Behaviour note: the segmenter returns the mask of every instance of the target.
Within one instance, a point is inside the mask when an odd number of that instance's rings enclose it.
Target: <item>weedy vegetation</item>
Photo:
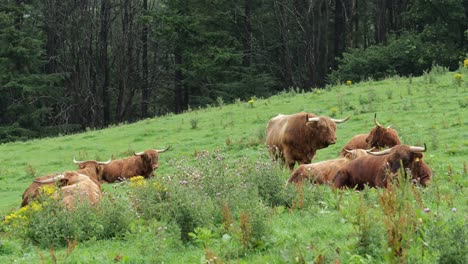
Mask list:
[[[331,85],[325,90],[292,88],[268,99],[258,98],[226,104],[219,98],[215,107],[192,110],[180,115],[168,115],[79,134],[21,142],[14,142],[0,145],[0,187],[2,194],[0,209],[3,220],[0,226],[0,263],[7,263],[232,263],[467,263],[468,221],[467,163],[468,155],[468,111],[466,106],[468,73],[462,69],[455,74],[439,66],[419,77],[391,78],[380,81]],[[350,114],[351,119],[337,128],[338,143],[318,151],[314,161],[336,158],[343,145],[355,134],[368,132],[373,126],[373,115],[378,112],[379,122],[391,125],[397,130],[403,143],[411,145],[429,145],[423,159],[433,170],[432,184],[426,188],[415,185],[401,175],[388,188],[357,191],[350,189],[333,191],[329,186],[308,184],[287,185],[289,171],[270,160],[264,143],[266,123],[279,113],[288,114],[305,111],[341,118]],[[99,204],[92,206],[83,204],[70,211],[45,194],[39,201],[20,209],[21,195],[34,178],[46,174],[76,169],[71,159],[94,159],[121,158],[149,148],[159,149],[172,144],[172,149],[160,155],[160,166],[151,180],[136,177],[124,182],[102,185],[104,196]],[[463,75],[457,78],[454,82],[454,74]]]

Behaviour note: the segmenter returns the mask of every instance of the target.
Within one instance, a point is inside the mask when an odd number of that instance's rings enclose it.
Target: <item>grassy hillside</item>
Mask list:
[[[182,162],[196,167],[199,162],[195,157],[204,151],[221,153],[228,164],[245,163],[254,167],[257,162],[268,162],[269,158],[264,144],[264,130],[269,119],[279,113],[288,114],[303,111],[339,118],[352,116],[348,122],[337,126],[337,144],[318,151],[314,161],[336,158],[343,145],[355,134],[368,132],[373,126],[373,117],[376,112],[379,122],[385,126],[392,125],[398,132],[403,143],[413,145],[427,144],[428,150],[424,159],[434,172],[433,184],[426,190],[420,190],[422,202],[413,206],[437,207],[441,215],[448,214],[451,208],[457,208],[457,218],[453,221],[467,221],[468,197],[467,186],[468,138],[468,74],[466,70],[462,73],[464,81],[460,86],[453,80],[454,73],[435,68],[432,72],[417,78],[391,78],[381,81],[370,81],[358,84],[335,86],[322,90],[308,90],[292,89],[267,99],[255,98],[249,102],[240,101],[226,106],[223,102],[201,109],[193,109],[181,115],[169,115],[80,134],[5,144],[0,145],[0,215],[6,215],[19,208],[22,193],[35,177],[50,173],[76,169],[72,161],[74,155],[80,160],[93,159],[104,160],[129,156],[134,152],[171,145],[173,149],[160,155],[160,166],[156,173],[158,178],[179,175],[182,169],[175,165]],[[335,194],[326,186],[304,186],[303,190],[288,189],[289,192],[304,192],[306,206],[291,211],[281,206],[269,207],[268,220],[269,236],[265,245],[251,251],[246,255],[224,256],[225,261],[243,262],[276,263],[312,261],[325,257],[325,263],[338,259],[346,263],[354,261],[383,261],[357,250],[355,246],[357,237],[363,232],[374,233],[362,229],[362,221],[353,223],[348,216],[356,215],[356,211],[377,210],[380,191],[368,190],[358,194],[351,191],[345,191]],[[155,244],[151,237],[139,236],[134,227],[123,239],[93,240],[79,243],[67,260],[71,262],[104,262],[121,261],[131,263],[145,263],[156,247],[161,258],[152,260],[174,263],[199,263],[201,259],[209,260],[209,248],[217,254],[222,251],[222,237],[215,232],[202,247],[193,241],[187,243],[177,242],[177,246]],[[44,258],[51,261],[49,250],[39,248],[29,242],[23,244],[5,228],[0,234],[0,261],[37,262]],[[104,191],[120,195],[129,190],[116,185],[103,185]],[[361,207],[363,200],[370,199],[376,208]],[[420,258],[427,261],[436,261],[439,254],[428,255]],[[56,249],[59,258],[65,259],[66,249]],[[279,176],[285,181],[290,173],[282,169]],[[415,254],[423,246],[411,246],[409,253]],[[140,227],[151,233],[154,223]],[[466,227],[461,239],[467,241]],[[383,222],[379,212],[376,217],[378,222]],[[382,231],[386,229],[380,225],[375,227]],[[331,198],[322,202],[321,197]],[[266,175],[264,182],[270,181]],[[444,221],[452,221],[448,217]]]

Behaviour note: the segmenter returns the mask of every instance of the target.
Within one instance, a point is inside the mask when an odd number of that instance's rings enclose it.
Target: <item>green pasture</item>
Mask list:
[[[168,115],[96,130],[91,129],[84,133],[0,145],[0,215],[5,216],[19,208],[22,193],[35,177],[51,173],[77,169],[72,160],[75,155],[78,160],[94,159],[102,160],[122,158],[146,149],[172,146],[171,150],[160,155],[160,166],[156,173],[156,178],[179,174],[178,167],[171,165],[183,161],[195,166],[197,153],[206,152],[221,152],[228,164],[245,158],[250,164],[270,161],[264,144],[265,128],[269,119],[280,113],[289,114],[304,111],[336,118],[351,116],[350,120],[337,126],[337,144],[318,151],[314,162],[335,158],[345,143],[355,134],[366,133],[374,126],[373,119],[375,112],[380,123],[395,128],[404,144],[419,145],[428,144],[424,159],[434,172],[432,185],[424,190],[420,189],[423,206],[431,208],[430,214],[439,214],[440,221],[457,221],[468,222],[467,164],[468,160],[468,70],[462,69],[463,82],[455,82],[454,73],[435,67],[432,71],[420,77],[407,78],[393,77],[380,81],[371,80],[358,84],[329,86],[324,89],[308,89],[290,88],[272,98],[253,98],[249,101],[237,101],[228,105],[222,102],[199,109],[191,109],[180,115]],[[360,193],[349,190],[341,192],[341,207],[334,201],[326,200],[310,207],[315,210],[292,210],[284,206],[271,206],[268,216],[269,237],[263,246],[243,254],[224,259],[223,263],[311,263],[325,257],[323,264],[339,260],[343,263],[368,263],[393,262],[389,257],[376,258],[358,251],[353,245],[358,242],[360,223],[352,224],[353,211],[363,199],[372,206],[370,210],[378,209],[377,190],[366,190]],[[182,242],[170,234],[162,241],[153,241],[149,234],[153,229],[163,225],[156,221],[142,222],[135,220],[134,224],[148,231],[134,232],[124,238],[80,242],[66,258],[66,248],[55,248],[56,262],[81,263],[219,263],[209,259],[208,249],[218,252],[223,251],[222,238],[215,233],[203,247],[193,241]],[[7,230],[0,230],[0,263],[53,263],[53,254],[29,241],[24,241]],[[312,197],[327,197],[333,200],[337,197],[328,186],[304,186],[304,196],[311,195],[309,203],[320,202]],[[440,261],[438,253],[424,253],[424,245],[409,248],[407,261]],[[102,185],[105,192],[122,195],[126,189],[119,184]],[[466,229],[457,237],[466,242],[467,236]],[[290,173],[284,169],[281,173],[285,183]],[[376,222],[382,222],[383,216],[376,214]],[[468,254],[466,243],[459,249]],[[385,229],[378,224],[375,228]]]

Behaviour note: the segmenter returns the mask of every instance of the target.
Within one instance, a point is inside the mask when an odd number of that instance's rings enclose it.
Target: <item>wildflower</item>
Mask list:
[[[467,68],[468,68],[468,58],[464,60],[464,67]]]
[[[139,187],[146,186],[146,182],[143,176],[137,176],[130,178],[130,186],[133,187]]]
[[[452,212],[456,212],[457,210],[457,208],[452,208]],[[465,59],[465,61],[466,61],[466,60]]]
[[[189,182],[186,180],[181,180],[180,183],[181,185],[185,185]]]
[[[55,191],[56,190],[56,186],[54,185],[45,185],[40,188],[41,193],[47,195],[47,196],[51,196]]]
[[[461,86],[462,79],[462,75],[460,73],[456,73],[453,77],[458,86]]]
[[[423,211],[427,213],[429,213],[431,210],[428,208],[424,208]]]
[[[254,105],[253,105],[255,101],[252,97],[248,102],[249,107],[252,108],[253,108]]]
[[[347,86],[351,86],[352,85],[352,81],[351,80],[347,80],[346,83]]]

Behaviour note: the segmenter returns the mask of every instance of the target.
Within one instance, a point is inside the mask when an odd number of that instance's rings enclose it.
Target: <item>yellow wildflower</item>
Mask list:
[[[462,75],[460,73],[456,73],[454,76],[454,79],[457,80],[461,80],[462,79]]]
[[[464,67],[467,68],[468,68],[468,58],[464,60]]]
[[[252,97],[248,102],[249,107],[253,108],[254,105],[253,105],[255,101]]]
[[[351,86],[352,85],[352,81],[351,80],[347,80],[346,83],[347,86]]]
[[[47,196],[51,196],[55,191],[56,190],[56,186],[54,185],[43,185],[40,189],[41,193],[47,195]]]
[[[143,176],[137,176],[130,178],[130,186],[133,187],[137,187],[146,186],[146,182]]]

